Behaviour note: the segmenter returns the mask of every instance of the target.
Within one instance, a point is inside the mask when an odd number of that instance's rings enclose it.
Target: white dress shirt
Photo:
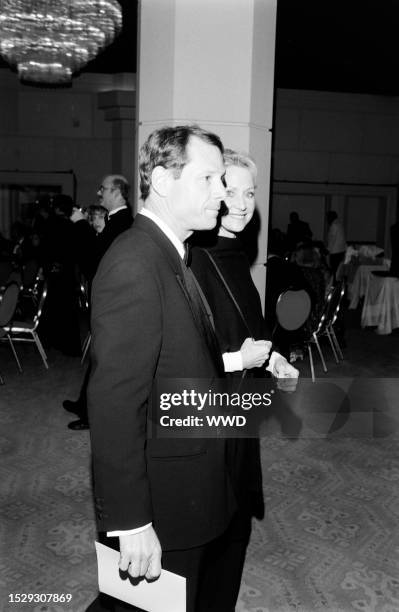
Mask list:
[[[330,254],[335,254],[344,252],[346,249],[346,243],[344,231],[343,227],[339,221],[336,218],[331,224],[328,231],[327,240],[327,247]]]

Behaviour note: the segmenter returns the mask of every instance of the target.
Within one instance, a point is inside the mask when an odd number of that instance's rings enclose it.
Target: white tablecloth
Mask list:
[[[368,280],[362,313],[361,322],[362,327],[371,326],[377,326],[377,333],[382,334],[387,334],[391,333],[393,329],[399,327],[399,279],[391,277],[380,277],[370,274]]]
[[[384,263],[383,265],[370,265],[360,264],[356,271],[352,282],[348,285],[349,309],[356,309],[358,305],[360,298],[364,297],[366,293],[367,285],[368,280],[373,270],[388,270],[390,263],[388,264]]]

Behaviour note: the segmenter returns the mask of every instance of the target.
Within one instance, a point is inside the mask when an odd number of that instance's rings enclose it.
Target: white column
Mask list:
[[[263,302],[265,289],[265,271],[264,264],[266,259],[271,155],[271,135],[273,104],[274,59],[277,0],[140,0],[139,5],[137,147],[143,143],[151,131],[160,126],[195,122],[221,136],[224,146],[249,152],[255,159],[259,168],[257,198],[261,225],[258,241],[258,254],[253,270],[253,275]]]

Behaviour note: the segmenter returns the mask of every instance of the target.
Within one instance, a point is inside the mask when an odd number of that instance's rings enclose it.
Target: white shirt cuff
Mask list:
[[[224,371],[226,372],[243,371],[243,362],[242,358],[241,351],[237,351],[235,352],[227,352],[222,355],[224,366]]]
[[[237,351],[235,352],[225,353],[222,355],[224,364],[224,368],[225,372],[243,371],[243,363],[242,358],[241,351]],[[275,351],[273,351],[270,356],[268,365],[265,369],[273,373],[275,363],[278,358],[286,359],[282,355]]]
[[[275,351],[273,351],[270,356],[268,365],[265,369],[273,374],[274,372],[274,367],[275,363],[278,358],[281,358],[286,359],[282,355]]]
[[[128,535],[132,535],[137,534],[145,530],[151,526],[152,526],[152,521],[144,526],[129,530],[112,531],[108,532],[107,531],[107,536],[110,537],[123,536]]]

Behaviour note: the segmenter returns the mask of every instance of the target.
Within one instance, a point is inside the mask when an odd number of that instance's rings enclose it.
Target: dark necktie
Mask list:
[[[221,355],[221,351],[215,333],[214,328],[213,317],[208,303],[189,265],[190,261],[190,253],[189,248],[185,244],[185,256],[181,266],[183,274],[184,285],[188,296],[191,309],[195,320],[208,346],[210,352],[214,360],[219,371],[223,372],[223,363]]]

